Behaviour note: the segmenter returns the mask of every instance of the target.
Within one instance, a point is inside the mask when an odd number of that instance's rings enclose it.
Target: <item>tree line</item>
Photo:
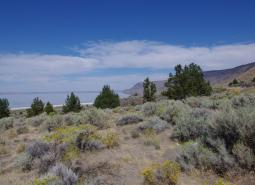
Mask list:
[[[212,92],[212,88],[209,82],[204,79],[204,75],[200,66],[193,63],[184,66],[180,65],[175,66],[175,74],[170,73],[167,81],[165,84],[165,90],[160,94],[174,100],[184,99],[191,96],[209,96]],[[120,105],[120,100],[119,95],[112,90],[109,85],[105,85],[99,94],[96,98],[94,102],[94,106],[98,108],[114,108]],[[30,108],[26,110],[27,112],[27,117],[30,117],[38,115],[44,112],[48,114],[54,114],[55,112],[53,105],[49,102],[45,103],[37,96],[33,101]],[[62,113],[75,112],[79,112],[82,108],[82,106],[79,97],[72,92],[68,95],[62,108]],[[152,101],[156,101],[156,91],[157,93],[156,85],[147,77],[143,83],[143,98],[144,102]],[[9,103],[7,99],[3,98],[2,100],[0,97],[0,118],[7,117],[10,115]]]

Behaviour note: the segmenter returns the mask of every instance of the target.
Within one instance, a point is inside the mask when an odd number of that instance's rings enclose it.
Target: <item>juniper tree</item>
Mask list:
[[[72,92],[71,91],[70,97],[68,94],[67,97],[65,101],[65,105],[63,107],[62,111],[65,113],[73,111],[74,112],[79,112],[81,109],[82,108],[79,97],[77,96]]]
[[[170,73],[167,81],[165,84],[166,90],[161,93],[166,96],[170,99],[183,99],[187,97],[194,96],[207,96],[211,94],[212,90],[212,88],[209,82],[204,79],[204,75],[201,68],[197,65],[193,63],[184,66],[184,69],[180,64],[175,67],[175,75],[174,75]]]
[[[118,93],[117,95],[113,90],[111,90],[110,86],[106,85],[104,85],[101,92],[100,93],[96,98],[94,102],[94,106],[98,108],[114,108],[120,105],[120,101]]]
[[[156,86],[153,82],[150,81],[148,77],[144,80],[143,85],[143,96],[144,102],[153,101],[155,100]]]
[[[45,111],[48,115],[49,114],[51,113],[55,111],[54,110],[53,106],[50,102],[47,102],[44,108],[44,113]]]
[[[4,98],[0,98],[0,118],[7,117],[9,117],[10,114],[9,103],[8,99]]]
[[[34,97],[32,104],[31,103],[31,108],[27,109],[27,117],[30,117],[38,115],[42,113],[44,109],[44,104],[42,100],[40,99],[38,98],[40,97],[36,97],[35,99]]]

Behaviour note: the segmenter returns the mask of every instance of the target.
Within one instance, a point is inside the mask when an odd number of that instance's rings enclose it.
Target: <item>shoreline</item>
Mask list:
[[[25,110],[29,108],[32,108],[30,107],[14,107],[10,108],[11,111],[20,110]],[[85,103],[81,103],[82,107],[84,105],[93,105],[93,102],[89,102]],[[54,108],[61,107],[65,104],[60,104],[58,105],[53,105]]]

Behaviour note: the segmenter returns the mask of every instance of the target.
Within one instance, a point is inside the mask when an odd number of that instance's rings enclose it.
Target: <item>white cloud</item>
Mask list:
[[[238,65],[250,63],[255,61],[255,43],[247,44],[239,44],[225,45],[210,47],[187,47],[147,41],[124,41],[122,42],[101,42],[89,44],[84,48],[76,48],[76,51],[79,52],[82,57],[89,57],[95,59],[100,63],[100,67],[136,67],[165,68],[173,68],[177,64],[187,64],[193,62],[202,66],[204,70],[220,69],[225,68],[233,67]]]
[[[118,89],[126,88],[138,81],[144,78],[144,74],[135,74],[129,75],[125,74],[117,76],[113,74],[109,77],[83,77],[88,71],[93,74],[93,70],[98,69],[102,70],[112,68],[141,68],[164,69],[171,69],[177,64],[187,64],[191,62],[199,64],[204,70],[208,70],[228,68],[255,61],[255,43],[245,44],[240,44],[222,45],[210,47],[188,47],[172,45],[158,42],[144,41],[136,41],[108,42],[96,42],[87,44],[83,47],[74,49],[80,56],[51,55],[39,54],[0,54],[0,77],[1,91],[14,90],[12,91],[25,90],[70,90],[74,89],[79,90],[93,90],[98,89],[104,84],[110,84]],[[154,79],[161,79],[168,74],[156,73]],[[73,80],[64,78],[68,75],[81,75]]]

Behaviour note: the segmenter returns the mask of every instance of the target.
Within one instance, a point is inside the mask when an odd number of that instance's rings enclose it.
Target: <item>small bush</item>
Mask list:
[[[62,181],[58,179],[58,177],[51,175],[47,174],[47,175],[40,178],[36,178],[33,180],[31,185],[63,185]]]
[[[180,174],[180,168],[178,164],[174,162],[168,160],[161,164],[156,164],[152,165],[149,167],[144,169],[142,173],[144,178],[143,185],[153,185],[157,184],[164,185],[177,185],[179,176]]]
[[[101,109],[110,108],[114,108],[120,106],[120,100],[118,94],[116,94],[112,89],[111,91],[110,86],[106,85],[105,85],[100,93],[96,98],[94,102],[94,106],[98,108],[103,108]]]
[[[8,149],[7,151],[6,146],[1,144],[0,147],[0,155],[4,155],[8,153]]]
[[[78,114],[75,114],[69,113],[63,116],[63,121],[65,125],[77,125],[82,123],[81,118],[82,117]]]
[[[108,132],[105,137],[102,138],[102,142],[109,148],[113,148],[114,146],[118,146],[118,144],[119,138],[117,134],[113,132]]]
[[[103,110],[97,109],[91,109],[87,110],[83,116],[83,121],[84,123],[93,125],[99,128],[108,128],[109,126],[107,122],[108,120],[108,116]]]
[[[139,132],[135,129],[134,128],[131,132],[131,137],[134,138],[138,138],[140,136]]]
[[[41,157],[50,150],[50,145],[46,143],[40,141],[36,141],[34,142],[27,147],[26,150],[27,154],[32,157],[32,159],[36,158],[40,158]]]
[[[27,154],[25,153],[21,153],[23,154],[18,155],[15,162],[17,167],[21,169],[21,170],[25,172],[26,171],[30,171],[32,168],[32,161],[31,157]]]
[[[84,152],[85,151],[97,150],[105,148],[105,146],[102,142],[101,140],[102,138],[97,134],[95,129],[91,128],[89,129],[84,130],[77,136],[76,141],[76,145],[80,150]]]
[[[18,135],[28,133],[29,131],[28,127],[24,126],[21,126],[17,128],[16,131]]]
[[[190,142],[183,144],[177,151],[177,158],[176,160],[184,170],[190,170],[194,168],[210,169],[212,164],[212,161],[216,159],[213,159],[216,157],[213,152],[203,146],[202,145],[201,143],[197,142]]]
[[[24,152],[25,150],[25,144],[19,144],[16,149],[16,153],[19,153],[17,154]]]
[[[234,184],[224,181],[225,180],[221,178],[217,180],[214,184],[215,185],[234,185]]]
[[[54,115],[54,116],[49,117],[45,120],[43,125],[42,126],[42,127],[50,132],[54,130],[56,128],[63,126],[63,116],[58,115]]]
[[[75,142],[76,136],[80,134],[79,133],[84,131],[85,130],[95,130],[95,128],[93,126],[89,125],[83,125],[79,126],[67,126],[58,128],[52,133],[48,135],[46,135],[44,139],[48,142],[65,143],[70,143]]]
[[[47,118],[44,114],[43,114],[30,118],[28,118],[27,121],[31,126],[36,127],[40,126]]]
[[[231,151],[233,147],[233,146],[237,141],[241,139],[241,130],[240,128],[241,124],[237,115],[235,111],[231,110],[224,110],[222,111],[216,115],[216,120],[214,124],[213,123],[212,128],[210,132],[217,138],[219,138],[225,141],[225,142],[227,149]]]
[[[62,164],[60,163],[57,164],[51,168],[50,173],[54,175],[55,176],[59,177],[63,184],[66,185],[76,185],[77,181],[78,181],[78,177],[77,176],[73,171]]]
[[[47,153],[40,158],[39,163],[39,173],[44,174],[55,164],[56,160],[56,156],[53,152],[49,152]]]
[[[117,123],[118,126],[121,126],[129,124],[135,124],[140,122],[144,120],[140,117],[135,115],[127,115],[129,116],[125,116],[119,119]]]
[[[0,119],[0,129],[3,131],[7,130],[11,128],[13,128],[14,122],[14,118],[10,117],[6,117],[8,118],[4,118]]]
[[[159,115],[162,119],[173,125],[177,124],[181,118],[185,116],[186,114],[190,112],[190,110],[191,110],[189,106],[180,101],[169,101],[167,105],[166,106],[165,110],[163,111],[161,115]]]
[[[154,130],[150,129],[146,129],[145,131],[144,129],[143,135],[144,145],[152,146],[156,147],[154,148],[158,150],[159,148],[160,150],[160,143],[159,139],[156,138],[156,134]]]
[[[142,111],[145,116],[150,116],[155,115],[156,111],[156,104],[152,102],[148,102],[142,105]]]
[[[0,98],[0,119],[5,117],[9,117],[10,113],[9,104],[8,99],[4,98]]]
[[[138,129],[142,131],[149,129],[150,129],[156,132],[157,133],[161,132],[170,127],[170,126],[167,122],[162,120],[159,118],[155,116],[156,117],[153,117],[146,121],[140,124],[139,123]]]
[[[17,137],[17,133],[15,128],[11,128],[13,129],[9,129],[7,135],[8,139],[13,139]]]
[[[209,129],[210,128],[208,128],[212,121],[212,114],[206,109],[197,108],[190,111],[192,112],[187,112],[186,115],[181,117],[174,128],[173,132],[171,136],[172,139],[177,139],[178,141],[185,142],[190,140],[194,140],[200,137],[208,135]]]
[[[246,169],[254,169],[255,163],[255,157],[253,152],[249,147],[242,145],[244,144],[238,143],[234,145],[232,152],[234,156],[235,156],[237,161],[240,165],[242,167]]]

